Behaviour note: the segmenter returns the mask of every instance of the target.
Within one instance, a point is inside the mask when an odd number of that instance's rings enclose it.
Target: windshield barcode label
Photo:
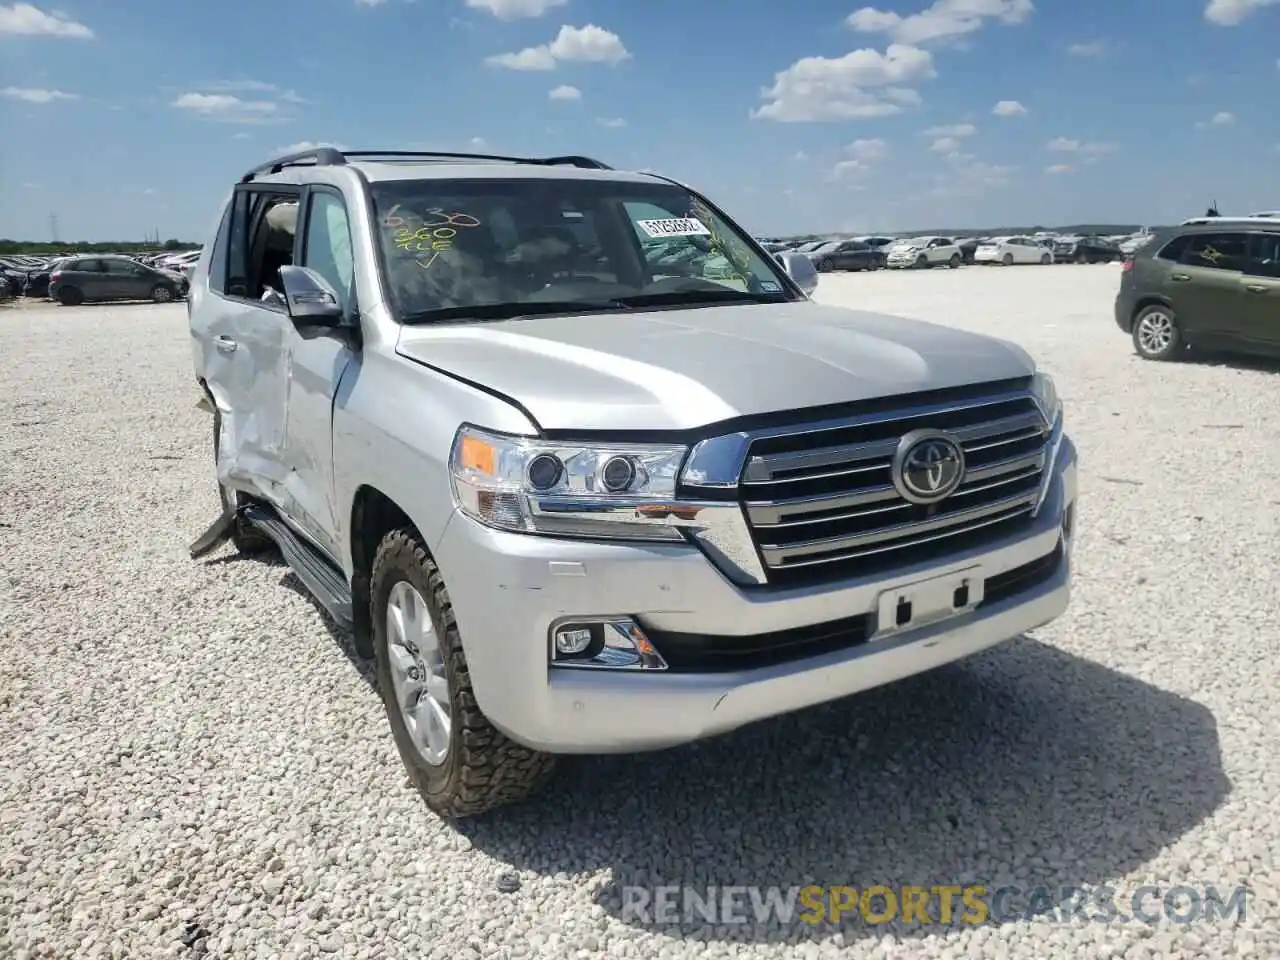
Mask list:
[[[652,238],[676,237],[685,236],[708,236],[711,232],[703,223],[696,219],[690,218],[674,218],[670,219],[642,220],[636,221],[637,225]]]

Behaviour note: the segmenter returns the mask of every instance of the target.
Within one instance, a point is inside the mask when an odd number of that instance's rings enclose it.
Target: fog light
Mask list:
[[[572,656],[582,654],[591,646],[593,638],[593,630],[589,627],[570,626],[558,628],[555,632],[555,641],[556,653],[560,655]]]
[[[566,620],[553,625],[551,631],[551,665],[555,667],[648,670],[665,670],[668,666],[639,625],[630,617],[598,618]]]

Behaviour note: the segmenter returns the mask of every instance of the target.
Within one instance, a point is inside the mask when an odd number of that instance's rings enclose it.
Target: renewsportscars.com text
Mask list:
[[[622,920],[646,924],[790,924],[797,921],[810,925],[854,923],[920,925],[973,925],[1040,920],[1071,924],[1158,923],[1163,919],[1177,924],[1243,922],[1246,914],[1246,889],[1238,886],[1222,896],[1215,887],[1143,886],[1128,893],[1105,887],[1038,886],[1032,887],[944,884],[928,886],[836,886],[774,887],[728,886],[696,888],[672,885],[652,887],[622,887]]]

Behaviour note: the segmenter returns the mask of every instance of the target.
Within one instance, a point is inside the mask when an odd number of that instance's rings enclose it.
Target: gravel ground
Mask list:
[[[1077,587],[1070,613],[1052,625],[984,656],[868,694],[666,753],[570,763],[548,795],[456,829],[436,820],[407,786],[368,670],[280,564],[229,556],[193,563],[184,549],[215,515],[208,417],[197,409],[182,305],[0,310],[0,698],[0,956],[11,957],[644,957],[1263,957],[1280,955],[1280,715],[1276,695],[1280,441],[1276,365],[1213,362],[1161,365],[1139,362],[1111,320],[1115,266],[940,271],[823,277],[819,299],[953,324],[1021,341],[1058,379],[1082,461]],[[631,884],[948,884],[1042,886],[1249,885],[1247,920],[1194,925],[995,922],[979,927],[764,924],[658,927],[623,914],[620,889]]]

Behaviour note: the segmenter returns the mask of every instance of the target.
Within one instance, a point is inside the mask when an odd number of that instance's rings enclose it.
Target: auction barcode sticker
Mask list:
[[[641,220],[636,221],[637,225],[651,237],[656,238],[688,236],[709,236],[712,232],[700,221],[693,218],[673,218],[671,219]]]

